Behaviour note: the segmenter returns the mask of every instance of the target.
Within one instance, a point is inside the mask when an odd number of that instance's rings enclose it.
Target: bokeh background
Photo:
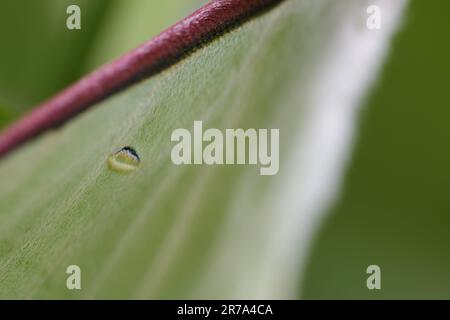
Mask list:
[[[395,38],[388,60],[360,115],[360,122],[354,150],[345,178],[340,197],[327,217],[326,222],[316,239],[309,262],[302,291],[307,298],[450,298],[450,141],[450,43],[449,39],[450,21],[450,1],[436,0],[427,1],[413,0],[409,5],[403,26]],[[382,272],[382,290],[369,291],[365,286],[365,267],[372,264],[380,265]]]
[[[115,0],[40,0],[36,1],[18,0],[1,0],[0,5],[0,36],[3,45],[0,54],[0,127],[16,118],[23,112],[62,89],[90,71],[130,50],[163,30],[208,1],[205,0],[182,0],[160,1],[135,0],[131,1]],[[66,8],[72,4],[79,5],[82,10],[82,29],[77,32],[66,29]]]
[[[396,36],[389,56],[362,109],[354,148],[338,198],[326,216],[324,224],[316,236],[299,292],[304,298],[376,298],[450,298],[450,150],[449,146],[450,134],[450,0],[411,0],[402,27]],[[2,0],[0,14],[0,37],[3,46],[0,55],[0,127],[5,126],[35,104],[47,98],[83,75],[146,40],[205,2],[190,0],[152,1],[94,0],[61,1],[51,0],[28,1],[22,0]],[[58,26],[65,24],[66,16],[59,14],[70,4],[78,4],[83,7],[83,32],[72,32]],[[382,272],[382,290],[369,291],[366,287],[366,267],[372,264],[380,265]]]

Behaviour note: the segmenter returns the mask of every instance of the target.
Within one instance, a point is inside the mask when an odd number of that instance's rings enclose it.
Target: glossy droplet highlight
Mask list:
[[[120,150],[109,156],[107,161],[110,169],[117,172],[126,173],[136,170],[140,162],[140,158],[136,151],[132,147],[127,146],[120,149]]]

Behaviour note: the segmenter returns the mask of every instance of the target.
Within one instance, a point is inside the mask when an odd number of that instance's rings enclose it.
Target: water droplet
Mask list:
[[[127,173],[136,170],[140,162],[140,158],[136,151],[132,148],[128,146],[125,146],[118,151],[110,155],[107,160],[109,168],[114,171],[123,173]]]

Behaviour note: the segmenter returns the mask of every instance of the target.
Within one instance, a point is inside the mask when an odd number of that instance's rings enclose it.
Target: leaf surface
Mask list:
[[[350,141],[356,107],[374,76],[387,48],[389,37],[394,30],[403,2],[378,1],[389,9],[384,30],[373,34],[365,28],[367,1],[296,0],[287,1],[269,12],[224,35],[163,72],[114,95],[59,129],[48,133],[10,155],[0,163],[0,297],[16,298],[295,298],[303,259],[320,213],[334,195]],[[273,176],[259,176],[259,166],[175,166],[171,161],[171,134],[175,128],[192,128],[194,120],[202,120],[205,128],[280,128],[280,172]],[[111,153],[127,145],[135,147],[141,159],[139,169],[127,176],[109,170],[106,161]],[[72,264],[80,265],[82,272],[82,290],[67,290],[65,269]]]

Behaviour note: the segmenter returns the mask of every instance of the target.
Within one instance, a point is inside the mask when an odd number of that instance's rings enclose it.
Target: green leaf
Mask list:
[[[377,33],[366,30],[364,23],[367,3],[358,0],[343,1],[288,1],[266,14],[219,38],[169,69],[107,99],[58,130],[46,134],[3,160],[0,168],[0,230],[0,297],[13,298],[296,298],[299,271],[319,214],[333,196],[344,161],[356,108],[386,51],[390,35],[394,30],[402,2],[379,1],[388,8],[383,30]],[[193,120],[202,120],[207,128],[280,128],[280,172],[274,176],[260,176],[258,166],[175,166],[171,161],[171,134],[175,128],[192,128]],[[138,169],[126,175],[109,170],[107,159],[112,152],[129,145],[135,148],[141,159]],[[74,263],[82,269],[82,290],[67,290],[65,269]]]

